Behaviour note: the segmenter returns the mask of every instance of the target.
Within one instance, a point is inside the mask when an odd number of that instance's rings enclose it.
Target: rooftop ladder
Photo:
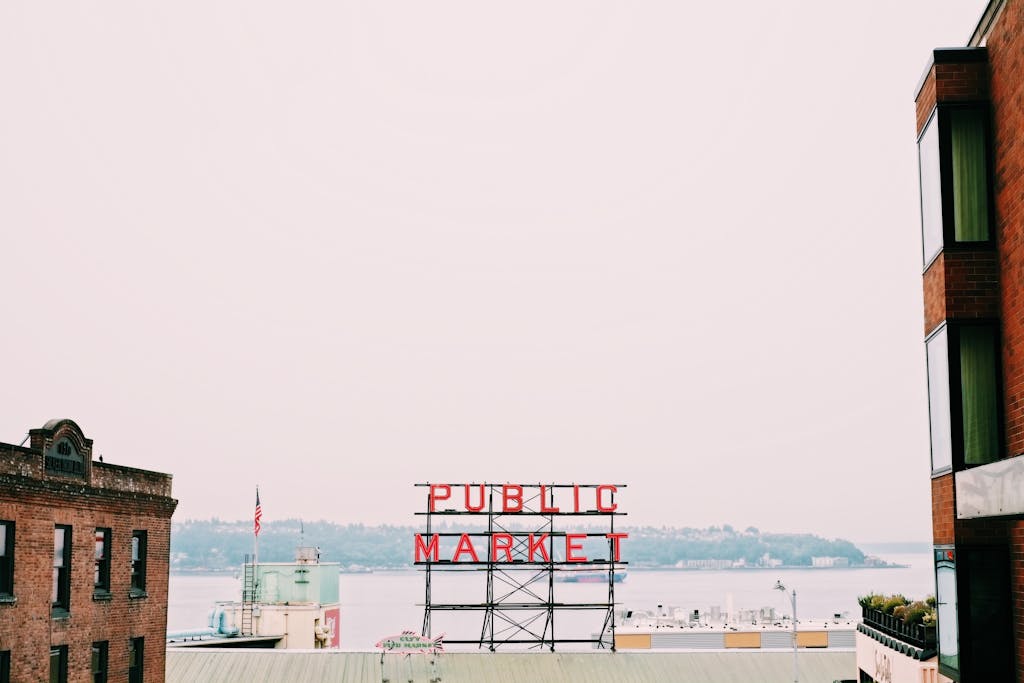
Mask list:
[[[246,555],[244,560],[243,571],[243,582],[242,603],[241,624],[240,631],[243,636],[253,636],[253,613],[256,600],[255,571],[254,556]]]

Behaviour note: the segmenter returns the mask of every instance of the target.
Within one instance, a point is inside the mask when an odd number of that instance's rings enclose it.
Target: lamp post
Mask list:
[[[799,683],[799,679],[797,653],[798,649],[797,644],[796,594],[795,589],[791,593],[792,611],[792,626],[793,662],[794,672],[793,677],[794,683]],[[788,588],[778,579],[773,589],[779,590],[785,593]]]

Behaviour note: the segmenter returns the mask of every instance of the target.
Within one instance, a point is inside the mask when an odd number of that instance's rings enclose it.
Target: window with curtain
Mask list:
[[[989,161],[988,106],[984,104],[941,105],[925,126],[918,141],[919,173],[923,252],[924,262],[929,264],[943,248],[954,243],[983,243],[991,240],[989,200],[990,194],[988,167]]]
[[[1000,447],[999,442],[998,380],[997,375],[995,329],[988,326],[962,326],[959,331],[961,394],[963,431],[963,457],[965,466],[983,465],[998,459]]]
[[[146,567],[147,545],[147,531],[133,531],[131,542],[131,590],[133,594],[140,595],[144,594],[146,589]]]
[[[71,556],[71,526],[55,525],[54,532],[53,572],[52,593],[52,606],[57,610],[68,610],[70,606],[70,578]]]
[[[930,440],[933,473],[943,473],[950,469],[959,470],[993,462],[1001,457],[1001,384],[999,374],[999,333],[995,323],[945,323],[926,342],[928,381]]]
[[[953,207],[954,213],[954,239],[958,242],[968,242],[985,241],[989,238],[987,153],[986,128],[983,109],[957,109],[950,110],[949,121],[951,144]]]
[[[94,540],[94,591],[98,593],[110,592],[110,566],[111,530],[107,528],[96,528]]]

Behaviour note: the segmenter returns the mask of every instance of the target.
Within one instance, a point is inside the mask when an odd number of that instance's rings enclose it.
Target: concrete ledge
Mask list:
[[[955,473],[956,514],[958,519],[967,519],[1024,515],[1024,454],[998,461]]]

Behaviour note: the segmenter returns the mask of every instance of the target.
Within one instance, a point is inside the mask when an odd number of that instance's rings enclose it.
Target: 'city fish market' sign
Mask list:
[[[465,514],[565,516],[615,515],[618,507],[613,498],[619,487],[614,485],[472,484],[429,484],[428,514]],[[450,561],[456,563],[465,561],[480,562],[480,555],[472,537],[485,542],[484,561],[501,562],[552,562],[551,551],[555,537],[564,537],[564,561],[569,563],[588,562],[583,546],[585,539],[596,534],[578,533],[477,532],[460,534]],[[431,534],[428,541],[425,534],[415,534],[415,562],[440,562],[440,534]],[[621,562],[620,542],[629,534],[609,532],[600,535],[609,540],[613,562]],[[560,494],[556,500],[555,490]]]
[[[412,630],[407,630],[398,635],[384,638],[376,643],[375,647],[394,654],[412,654],[443,653],[443,635],[435,638],[429,638],[416,633]]]

